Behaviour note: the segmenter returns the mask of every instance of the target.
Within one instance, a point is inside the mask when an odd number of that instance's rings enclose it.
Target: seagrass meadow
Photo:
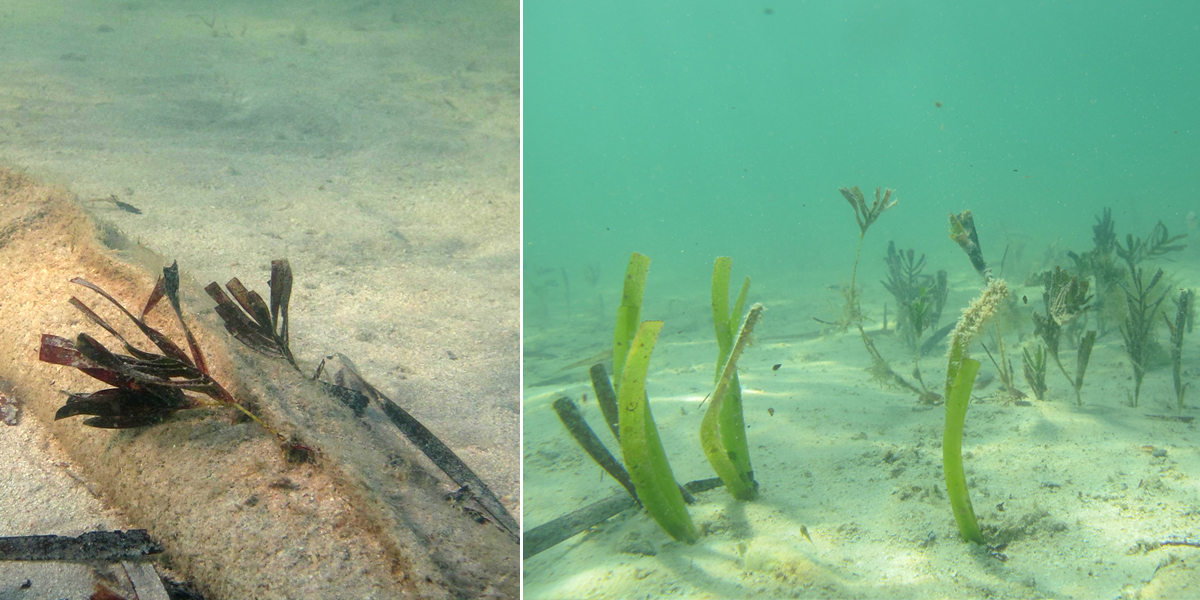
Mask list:
[[[525,5],[523,515],[525,597],[533,600],[589,598],[1182,598],[1200,584],[1200,451],[1195,428],[1200,405],[1191,388],[1200,374],[1193,293],[1200,284],[1200,206],[1191,198],[1199,143],[1191,110],[1198,45],[1180,22],[1200,15],[1181,4],[1148,12],[1117,3],[948,8],[938,3],[857,3],[803,7],[672,4],[577,6],[533,1]]]

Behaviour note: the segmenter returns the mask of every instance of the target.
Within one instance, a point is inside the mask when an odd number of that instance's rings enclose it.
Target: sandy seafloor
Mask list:
[[[291,305],[291,348],[309,370],[327,353],[340,352],[353,359],[367,379],[427,425],[485,480],[514,514],[519,514],[519,370],[518,11],[516,2],[423,3],[419,2],[83,2],[17,0],[0,5],[0,160],[46,182],[67,187],[95,216],[165,257],[178,260],[184,276],[202,283],[236,277],[265,294],[271,259],[289,258],[296,280]],[[5,534],[76,533],[44,530],[40,520],[17,516],[7,510]],[[98,199],[112,196],[143,211],[135,215]],[[75,504],[63,499],[59,508],[67,514]]]
[[[866,369],[870,363],[858,332],[822,336],[812,317],[833,318],[845,276],[801,273],[797,289],[751,287],[750,299],[768,307],[756,339],[739,364],[750,447],[762,498],[749,503],[736,502],[722,489],[702,493],[690,511],[703,537],[692,547],[672,541],[644,512],[628,511],[525,562],[525,598],[1131,598],[1193,598],[1200,594],[1199,550],[1181,545],[1144,551],[1138,543],[1200,538],[1200,451],[1195,425],[1149,419],[1144,414],[1176,414],[1169,366],[1148,373],[1138,409],[1128,406],[1132,372],[1116,330],[1097,341],[1078,407],[1067,379],[1050,365],[1047,400],[1023,407],[1007,401],[988,359],[976,342],[972,355],[985,363],[966,419],[964,454],[974,507],[989,544],[1008,543],[995,555],[960,539],[944,489],[941,452],[944,407],[921,406],[910,392],[880,387]],[[567,435],[550,406],[556,397],[588,398],[582,409],[596,433],[616,452],[586,379],[586,365],[569,366],[611,348],[612,321],[619,290],[600,286],[601,303],[579,301],[569,314],[551,286],[545,300],[526,309],[541,311],[543,327],[526,330],[525,447],[525,522],[527,529],[622,490]],[[706,287],[672,280],[652,266],[642,318],[667,321],[654,353],[647,386],[653,412],[678,481],[714,477],[699,446],[700,403],[712,389],[716,350]],[[950,322],[983,286],[960,253],[950,272],[951,291],[942,323]],[[883,301],[891,301],[872,266],[861,280],[869,330],[879,330]],[[912,355],[888,333],[872,337],[898,373],[909,377]],[[938,390],[945,374],[944,347],[921,361],[926,381]],[[1183,285],[1195,280],[1194,254],[1161,264]],[[1200,349],[1194,334],[1184,343],[1184,381],[1196,377]],[[1015,295],[1041,310],[1041,290],[1010,277]],[[1074,347],[1063,345],[1064,364],[1074,372]],[[1032,348],[1032,327],[1026,317],[1020,334]],[[1029,393],[1017,362],[1017,387]],[[1197,415],[1194,399],[1181,414]]]

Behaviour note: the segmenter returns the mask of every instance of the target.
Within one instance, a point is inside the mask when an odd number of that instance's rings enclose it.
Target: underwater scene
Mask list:
[[[1200,586],[1200,402],[1191,389],[1200,377],[1200,333],[1194,326],[1200,274],[1196,159],[1200,155],[1199,10],[1192,4],[1014,2],[958,6],[940,2],[738,3],[567,3],[531,1],[524,4],[523,355],[523,586],[525,598],[1187,598]]]
[[[6,0],[0,3],[0,422],[0,598],[514,598],[520,594],[520,3],[514,0],[435,3],[405,0]]]

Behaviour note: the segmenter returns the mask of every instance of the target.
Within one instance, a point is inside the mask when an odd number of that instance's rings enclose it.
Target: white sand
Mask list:
[[[1023,407],[1005,401],[997,380],[976,392],[967,416],[963,451],[972,500],[988,543],[1008,542],[1000,557],[960,540],[945,492],[941,454],[943,407],[920,407],[912,393],[880,387],[865,369],[870,363],[858,333],[803,340],[798,334],[818,329],[811,316],[828,317],[833,291],[808,289],[786,295],[751,289],[751,298],[768,306],[758,340],[740,362],[748,437],[762,498],[750,503],[735,502],[722,488],[701,494],[690,513],[704,535],[693,547],[671,541],[646,514],[629,511],[525,562],[526,598],[731,598],[766,597],[943,598],[1133,598],[1172,556],[1186,560],[1163,569],[1140,597],[1169,598],[1196,597],[1198,550],[1182,547],[1135,551],[1138,542],[1185,538],[1200,541],[1200,453],[1194,425],[1148,419],[1145,414],[1176,414],[1169,367],[1148,374],[1138,409],[1126,405],[1133,381],[1117,331],[1097,341],[1079,407],[1065,378],[1051,365],[1048,400]],[[592,325],[541,331],[527,337],[527,351],[543,358],[527,362],[525,475],[526,527],[534,526],[621,490],[568,437],[549,404],[561,395],[594,397],[585,382],[586,367],[576,369],[575,383],[548,383],[558,368],[602,349],[612,330],[598,320]],[[674,298],[674,313],[642,315],[668,321],[653,358],[647,384],[653,410],[677,479],[685,481],[714,476],[699,447],[700,402],[712,387],[716,348],[704,298]],[[912,362],[899,339],[877,335],[876,344],[897,371],[908,378]],[[965,273],[955,280],[943,322],[948,322],[979,288]],[[940,390],[946,364],[940,354],[921,361],[926,381]],[[1194,376],[1200,348],[1194,335],[1185,341],[1185,379]],[[583,408],[594,430],[615,450],[592,399]],[[655,557],[622,552],[637,535],[658,551]],[[972,354],[986,364],[980,378],[996,372],[977,343]],[[1040,299],[1040,289],[1017,287],[1015,295]],[[1063,344],[1066,368],[1074,368],[1074,350]],[[869,288],[868,302],[887,293]],[[867,304],[869,314],[880,315],[882,306]],[[647,296],[671,288],[653,285]],[[569,346],[582,338],[595,346]],[[1018,368],[1018,388],[1028,390]]]

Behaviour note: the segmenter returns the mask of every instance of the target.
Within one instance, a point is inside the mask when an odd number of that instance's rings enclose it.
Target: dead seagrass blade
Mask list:
[[[515,540],[519,539],[520,528],[517,522],[487,485],[443,442],[417,419],[365,380],[349,358],[339,353],[328,357],[320,363],[313,377],[327,392],[351,406],[365,406],[372,401],[379,407],[398,430],[462,489],[452,494],[456,499],[469,498],[476,500],[493,518],[499,527]],[[332,367],[326,368],[327,363],[339,363],[335,371]],[[325,374],[330,380],[320,379]]]

